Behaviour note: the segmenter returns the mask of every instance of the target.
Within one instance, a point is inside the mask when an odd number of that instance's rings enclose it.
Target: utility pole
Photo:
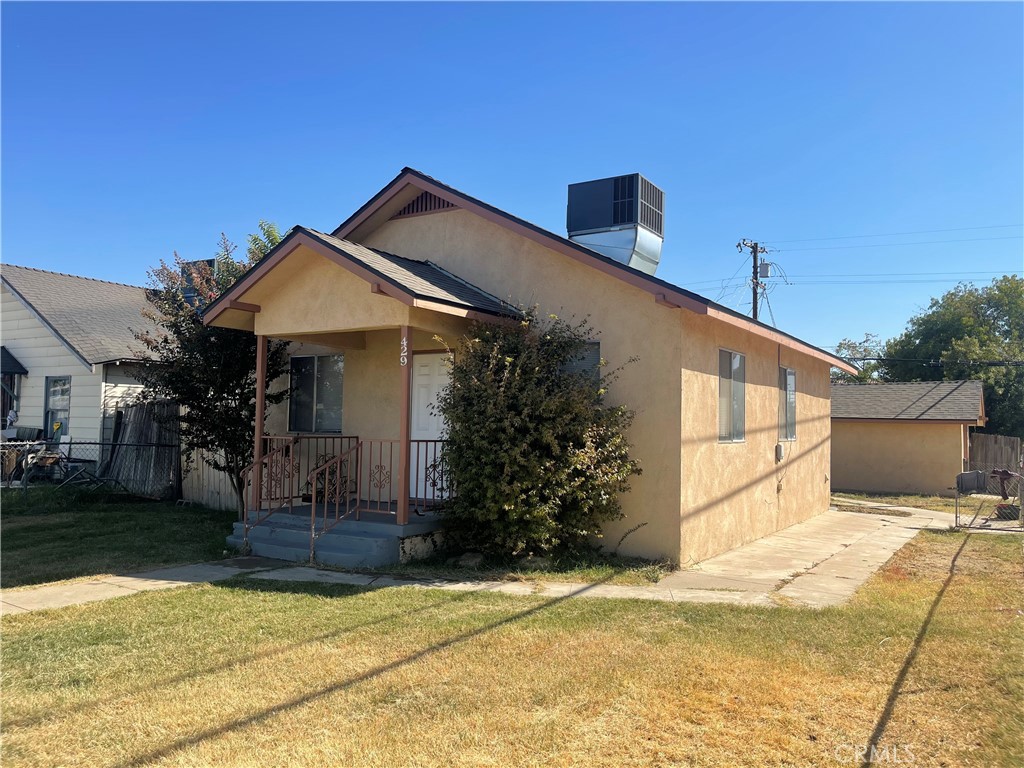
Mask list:
[[[747,239],[742,239],[737,245],[737,249],[740,253],[746,248],[750,250],[752,258],[752,279],[751,283],[752,291],[752,310],[751,315],[754,320],[758,320],[759,289],[763,287],[759,280],[759,256],[767,252],[767,248],[760,246],[758,242],[753,242]]]

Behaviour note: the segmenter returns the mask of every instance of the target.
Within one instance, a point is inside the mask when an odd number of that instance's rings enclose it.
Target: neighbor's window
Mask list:
[[[69,434],[70,399],[71,377],[45,377],[45,391],[44,434],[55,440]],[[56,427],[59,422],[60,426]]]
[[[745,355],[727,350],[719,350],[719,440],[723,442],[736,442],[745,440],[745,403],[744,399],[745,369]]]
[[[289,417],[289,432],[342,432],[342,418],[344,355],[322,355],[317,356],[295,356],[291,358]]]
[[[779,367],[779,440],[794,440],[796,436],[796,385],[795,381],[796,375],[795,370]]]

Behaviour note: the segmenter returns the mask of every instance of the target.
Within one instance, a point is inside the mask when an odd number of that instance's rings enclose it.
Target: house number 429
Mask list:
[[[400,365],[403,367],[407,366],[408,360],[408,340],[406,336],[401,337],[400,356]]]

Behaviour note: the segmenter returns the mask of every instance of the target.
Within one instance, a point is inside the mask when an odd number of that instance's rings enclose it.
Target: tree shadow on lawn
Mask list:
[[[416,663],[428,657],[501,628],[529,618],[582,594],[607,581],[610,577],[549,600],[476,628],[461,632],[393,661],[324,686],[320,688],[189,736],[178,739],[124,762],[117,764],[117,768],[143,765],[160,760],[180,750],[197,745],[214,738],[264,721],[281,714]],[[467,599],[478,592],[468,591],[446,600],[418,609],[393,614],[258,654],[252,654],[199,671],[176,676],[145,689],[158,688],[238,666],[258,658],[269,658],[309,644],[344,635],[365,627],[385,623],[394,619],[449,606]],[[267,582],[242,577],[216,585],[257,591],[292,592],[310,595],[351,596],[374,591],[373,585],[356,587],[287,582]],[[91,702],[74,708],[95,707],[99,702]],[[128,698],[133,694],[122,694],[112,700]]]
[[[271,659],[314,644],[342,637],[360,630],[388,623],[400,619],[447,607],[467,599],[474,593],[465,592],[422,607],[394,612],[318,634],[288,644],[249,653],[199,669],[174,675],[109,696],[93,699],[62,708],[48,710],[39,714],[5,721],[5,726],[31,726],[47,721],[130,699],[139,694],[154,691],[234,669],[256,661]],[[207,586],[219,589],[227,588],[236,591],[285,593],[333,598],[352,598],[379,590],[386,587],[274,581],[250,578],[250,573],[222,581],[211,583]]]

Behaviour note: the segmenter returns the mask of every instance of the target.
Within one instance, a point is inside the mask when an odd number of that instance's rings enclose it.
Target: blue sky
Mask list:
[[[240,244],[261,219],[331,230],[407,165],[557,233],[564,233],[568,183],[639,171],[666,191],[666,243],[658,276],[748,312],[747,268],[734,243],[746,237],[768,244],[793,285],[775,279],[769,302],[779,327],[824,347],[871,331],[885,338],[900,333],[908,318],[960,279],[984,283],[998,274],[1024,271],[1024,6],[1018,3],[413,4],[13,3],[2,4],[2,259],[10,263],[140,284],[160,258],[210,256],[222,231]]]

